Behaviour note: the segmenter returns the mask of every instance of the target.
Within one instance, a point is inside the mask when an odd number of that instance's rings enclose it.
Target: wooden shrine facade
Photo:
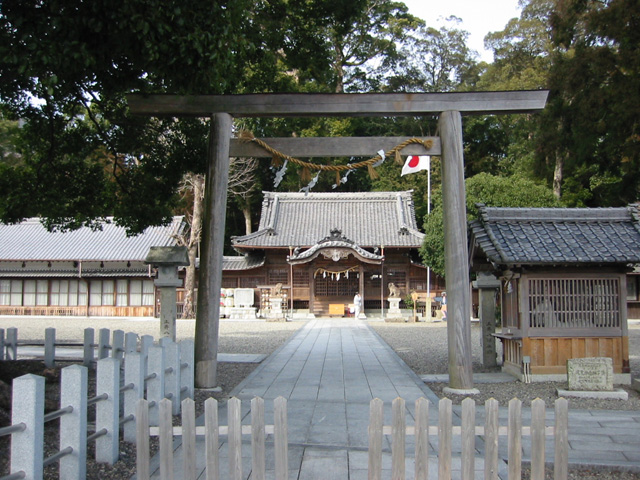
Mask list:
[[[546,209],[480,208],[480,220],[472,222],[473,269],[477,271],[492,271],[500,280],[502,332],[495,335],[503,342],[503,369],[520,377],[529,368],[533,379],[557,375],[566,378],[567,359],[591,357],[608,357],[613,359],[614,373],[628,375],[630,371],[627,323],[626,279],[630,264],[640,262],[640,224],[636,205],[625,208],[589,209]]]
[[[348,315],[355,294],[360,292],[364,302],[364,310],[379,310],[386,307],[390,282],[400,289],[401,296],[409,295],[410,291],[427,292],[427,274],[419,259],[417,249],[421,246],[424,235],[417,230],[411,191],[402,192],[314,193],[281,193],[265,192],[259,229],[250,235],[232,238],[232,246],[245,256],[234,261],[233,257],[225,257],[225,265],[229,266],[223,270],[222,288],[256,288],[256,302],[260,301],[259,288],[271,288],[281,283],[287,293],[289,307],[295,309],[307,309],[315,315]],[[442,279],[433,275],[431,289],[434,295],[444,288]],[[245,268],[231,268],[232,264],[242,265],[244,261]]]

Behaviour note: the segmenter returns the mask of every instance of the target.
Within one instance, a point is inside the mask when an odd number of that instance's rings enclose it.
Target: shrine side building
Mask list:
[[[607,357],[612,359],[614,373],[620,375],[617,383],[629,383],[628,303],[635,299],[636,277],[630,270],[640,262],[640,217],[637,204],[623,208],[528,208],[496,208],[480,206],[480,217],[470,224],[473,268],[477,272],[490,272],[500,280],[502,333],[496,335],[503,343],[503,369],[518,376],[528,373],[535,379],[566,379],[567,360],[588,357]]]
[[[312,315],[347,315],[355,294],[360,293],[363,298],[365,312],[387,307],[387,299],[391,282],[400,290],[402,298],[412,291],[427,291],[427,270],[420,262],[418,252],[424,237],[417,227],[411,191],[395,192],[317,193],[285,193],[265,192],[258,231],[251,234],[232,238],[232,246],[242,257],[225,257],[225,269],[223,273],[223,288],[256,288],[256,302],[263,300],[264,293],[280,284],[287,296],[288,306],[296,310],[308,310]],[[444,290],[442,278],[431,275],[431,292]]]

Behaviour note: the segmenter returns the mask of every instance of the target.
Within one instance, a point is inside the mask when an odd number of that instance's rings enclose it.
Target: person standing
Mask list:
[[[360,314],[362,305],[362,298],[360,294],[356,292],[356,294],[353,301],[354,305],[354,314],[355,318],[358,318]]]

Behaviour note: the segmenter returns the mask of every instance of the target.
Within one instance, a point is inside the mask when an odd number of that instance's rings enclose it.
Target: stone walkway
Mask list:
[[[273,399],[281,395],[288,399],[289,455],[289,478],[298,480],[319,479],[353,479],[367,479],[369,402],[375,397],[385,401],[385,425],[389,425],[391,418],[391,401],[399,396],[407,401],[407,425],[412,425],[415,399],[425,397],[437,405],[438,399],[424,383],[366,323],[352,319],[313,319],[267,359],[231,393],[243,402],[243,424],[250,424],[249,403],[254,396],[265,398],[266,424],[273,424]],[[570,411],[570,463],[613,465],[632,468],[640,466],[640,412],[600,411],[596,412]],[[243,447],[243,478],[249,478],[251,468],[250,441],[248,436]],[[391,478],[391,446],[385,438],[383,460],[383,478]],[[484,446],[481,437],[477,437],[476,478],[482,478]],[[413,437],[407,437],[407,478],[413,478]],[[229,478],[225,443],[220,450],[221,478]],[[454,437],[453,478],[460,478],[460,465],[454,454],[459,448],[459,438]],[[175,478],[181,478],[181,448],[176,441]],[[204,471],[204,440],[199,440],[198,471]],[[267,478],[274,478],[274,465],[267,448]],[[437,459],[432,455],[429,468],[431,478],[437,478]],[[523,409],[523,425],[530,425],[530,411]],[[523,440],[524,457],[529,458],[530,450],[526,436]],[[484,422],[482,408],[478,408],[476,423],[481,426]],[[226,409],[220,408],[220,425],[226,425]],[[437,438],[430,437],[431,452],[437,452]],[[506,459],[506,441],[501,437],[501,456]],[[552,425],[553,407],[547,406],[548,424]],[[460,408],[454,408],[454,424],[459,424]],[[506,479],[506,465],[501,461],[500,478]],[[438,412],[431,407],[430,422],[436,421]],[[546,457],[552,461],[553,448],[550,441]],[[500,416],[506,426],[506,409],[501,409]],[[160,478],[158,471],[153,478]]]

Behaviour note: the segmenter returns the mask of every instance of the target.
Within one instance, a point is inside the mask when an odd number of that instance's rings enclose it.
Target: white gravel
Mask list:
[[[389,323],[370,321],[370,325],[418,375],[435,374],[447,374],[448,368],[447,323]],[[474,387],[480,390],[480,395],[472,396],[477,404],[483,404],[489,398],[495,398],[502,405],[506,405],[510,399],[516,397],[522,400],[525,405],[529,405],[534,398],[542,398],[549,407],[557,399],[556,388],[567,388],[566,382],[538,382],[527,384],[515,381],[509,383],[489,384],[475,383]],[[627,386],[618,386],[629,392],[629,400],[569,399],[570,408],[587,409],[635,410],[640,410],[640,393]],[[630,363],[633,378],[640,378],[640,325],[634,324],[629,326]],[[482,366],[481,329],[478,324],[472,324],[471,331],[473,372],[499,371],[499,369],[488,369]],[[441,383],[429,383],[428,385],[439,397],[443,396],[442,389],[448,385]],[[466,397],[455,395],[448,395],[456,405]]]

